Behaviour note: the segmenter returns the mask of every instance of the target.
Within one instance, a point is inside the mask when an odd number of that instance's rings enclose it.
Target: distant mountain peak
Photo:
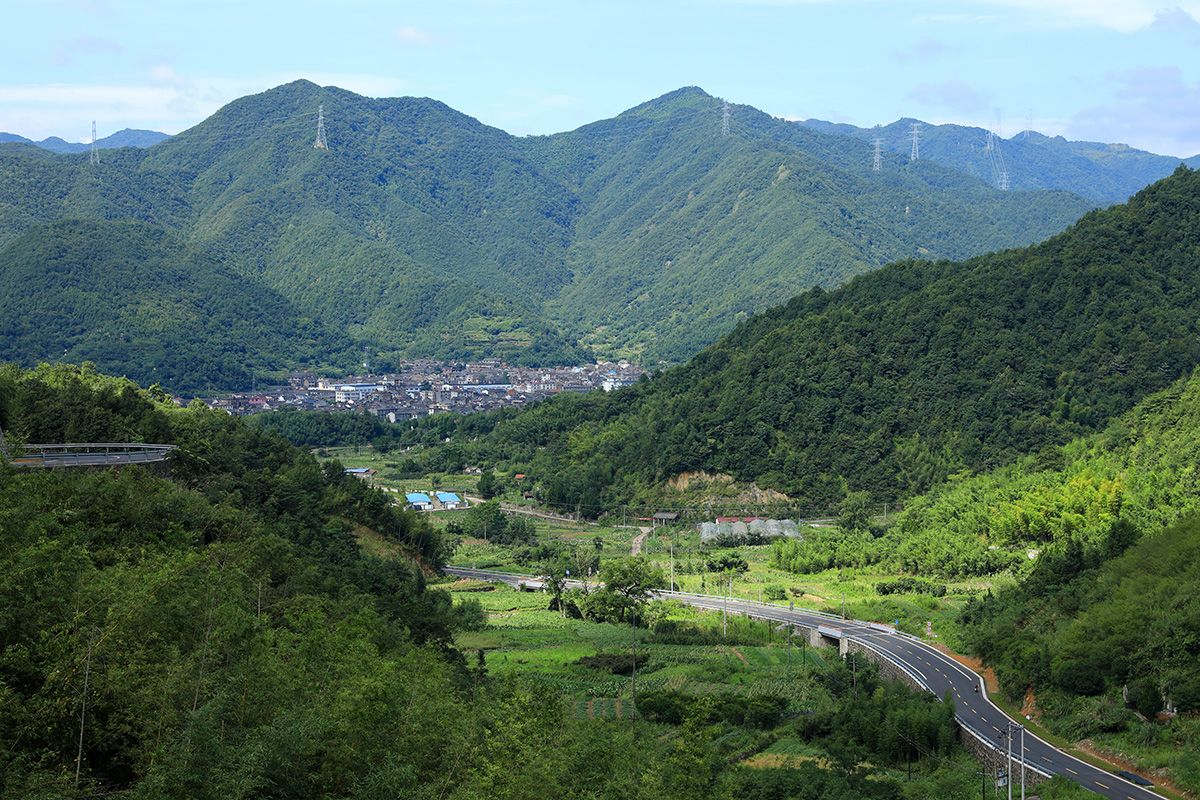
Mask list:
[[[621,116],[673,109],[684,107],[694,106],[700,103],[718,103],[718,99],[697,86],[684,86],[633,107],[624,112]]]
[[[127,147],[147,148],[171,137],[167,134],[150,130],[125,128],[96,141],[97,148],[104,149]],[[92,146],[87,142],[70,142],[58,136],[51,136],[37,142],[16,134],[0,132],[0,142],[14,142],[32,145],[59,154],[73,154],[85,152]]]

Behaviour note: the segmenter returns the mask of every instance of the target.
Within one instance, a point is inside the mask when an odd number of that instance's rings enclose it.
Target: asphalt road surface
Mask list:
[[[1003,738],[1011,723],[1014,731],[1012,779],[1014,797],[1019,797],[1021,768],[1019,753],[1021,735],[1015,722],[989,700],[981,676],[917,639],[880,625],[839,618],[811,611],[706,595],[661,591],[660,596],[672,598],[696,607],[718,611],[726,607],[729,612],[772,621],[815,628],[872,648],[904,669],[929,691],[940,697],[950,694],[955,701],[957,718],[960,724],[989,741],[1002,752],[1007,751],[1008,742]],[[1067,754],[1027,731],[1024,735],[1024,763],[1026,771],[1063,776],[1096,793],[1115,800],[1149,800],[1163,796]],[[445,570],[449,574],[541,589],[541,583],[536,577],[448,566]]]

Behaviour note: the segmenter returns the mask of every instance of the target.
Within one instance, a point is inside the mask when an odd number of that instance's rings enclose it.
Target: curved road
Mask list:
[[[699,608],[718,611],[725,607],[732,613],[819,630],[830,638],[844,639],[871,648],[904,670],[929,691],[941,698],[950,693],[955,699],[957,719],[961,725],[998,748],[1003,759],[1007,745],[1002,736],[1011,722],[1015,731],[1017,723],[988,699],[983,681],[977,674],[918,639],[877,624],[843,619],[809,610],[794,609],[737,599],[729,599],[708,595],[661,591],[658,596],[677,600]],[[1162,796],[1063,752],[1026,730],[1024,735],[1025,767],[1031,772],[1063,776],[1096,793],[1115,800],[1161,800]],[[541,580],[532,576],[446,566],[444,571],[450,574],[541,589]],[[1021,769],[1019,758],[1020,735],[1018,731],[1013,743],[1013,792],[1018,797]]]

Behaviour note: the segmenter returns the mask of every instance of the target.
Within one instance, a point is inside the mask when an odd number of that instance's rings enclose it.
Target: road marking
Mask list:
[[[1072,773],[1070,774],[1079,775],[1079,773],[1069,767],[1065,767],[1066,771]]]
[[[1052,763],[1051,759],[1045,756],[1042,756],[1041,759],[1047,763]]]
[[[1102,788],[1107,789],[1111,788],[1109,786],[1097,780],[1098,781],[1095,781],[1096,785],[1100,786]]]

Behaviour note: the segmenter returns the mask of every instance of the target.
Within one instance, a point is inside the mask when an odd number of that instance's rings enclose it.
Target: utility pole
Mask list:
[[[75,777],[75,784],[77,788],[80,780],[85,726],[90,672],[90,663],[92,659],[94,643],[94,631],[89,641],[85,665],[85,671],[83,691],[81,699],[80,727],[77,753]]]
[[[673,548],[673,535],[669,534],[670,570],[670,587],[671,591],[675,591],[674,565]]]
[[[1007,752],[1006,775],[1007,800],[1012,800],[1012,744],[1013,740],[1012,727],[1012,723],[1009,721],[1006,725]]]
[[[1020,752],[1021,766],[1021,800],[1025,800],[1025,751],[1024,738],[1025,730],[1023,726],[1021,726]]]
[[[723,639],[727,638],[727,625],[728,603],[728,592],[723,592],[724,595],[723,600],[723,612],[722,616],[723,634]],[[730,592],[731,590],[731,578],[730,580]]]

